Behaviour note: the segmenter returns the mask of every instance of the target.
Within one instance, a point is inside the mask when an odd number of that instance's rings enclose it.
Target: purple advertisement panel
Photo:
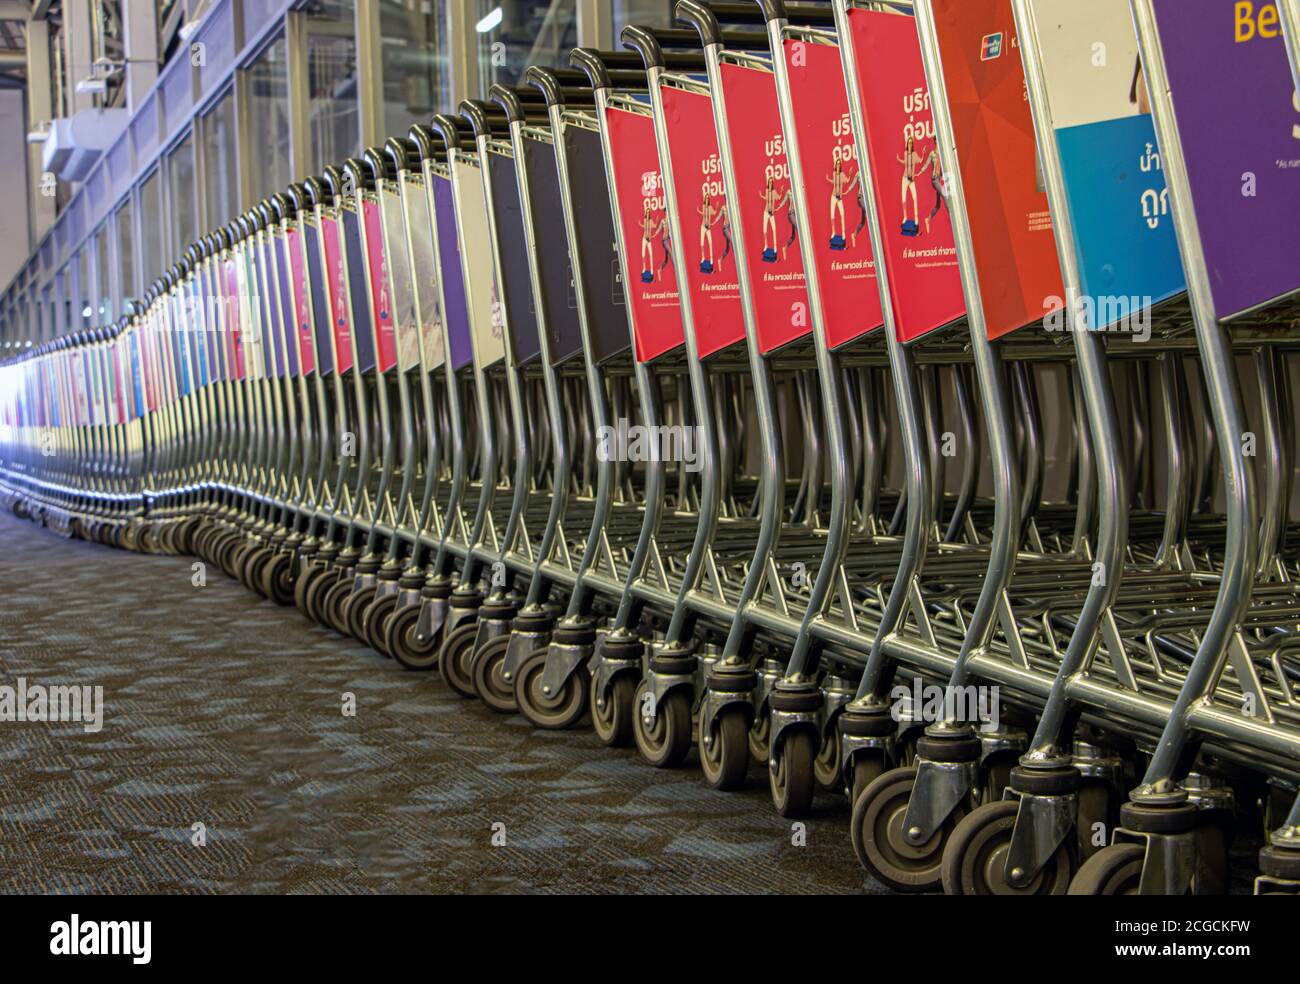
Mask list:
[[[444,303],[443,308],[451,358],[453,368],[459,370],[471,362],[473,356],[463,272],[455,220],[453,191],[449,179],[434,175],[433,184],[442,290]]]
[[[1300,212],[1300,109],[1275,4],[1266,0],[1152,0],[1190,182],[1194,209],[1208,268],[1216,316],[1225,319],[1300,288],[1300,263],[1293,238]]]

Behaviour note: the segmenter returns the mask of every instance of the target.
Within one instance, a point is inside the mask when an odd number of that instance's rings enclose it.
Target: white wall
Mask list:
[[[27,150],[24,102],[25,92],[19,89],[0,89],[0,285],[8,284],[27,260],[31,249],[29,229],[26,173],[27,165]]]

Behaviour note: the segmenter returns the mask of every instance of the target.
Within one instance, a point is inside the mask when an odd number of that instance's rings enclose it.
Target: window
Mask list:
[[[674,0],[613,0],[613,15],[615,39],[625,26],[632,24],[653,28],[668,28],[682,25],[675,24],[673,18]]]
[[[515,85],[529,65],[567,66],[568,52],[578,44],[576,0],[478,0],[476,28],[479,41],[480,84],[485,91],[491,84]]]
[[[244,73],[247,95],[247,125],[244,130],[251,140],[251,151],[247,158],[252,165],[252,200],[245,203],[245,208],[290,184],[289,165],[290,161],[286,48],[283,36],[279,36]]]
[[[195,186],[195,161],[192,135],[187,135],[181,143],[169,154],[167,172],[170,200],[171,230],[173,239],[169,246],[170,263],[180,258],[182,251],[194,241],[198,234]]]
[[[126,300],[135,297],[137,293],[135,274],[136,267],[134,250],[135,234],[134,225],[134,209],[129,196],[116,213],[117,257],[119,293],[119,308],[123,307]]]
[[[141,247],[140,251],[142,287],[148,287],[163,271],[163,251],[162,230],[164,220],[160,172],[156,169],[144,180],[139,189]]]
[[[305,33],[306,64],[310,142],[307,164],[310,174],[318,174],[326,166],[356,155],[360,148],[360,127],[358,105],[357,45],[354,36],[355,13],[352,1],[328,3],[307,18]]]
[[[234,99],[228,92],[200,122],[201,151],[204,164],[204,191],[206,210],[206,231],[219,228],[239,212],[239,182]]]
[[[407,4],[398,0],[379,0],[381,77],[383,81],[383,109],[382,132],[386,135],[405,135],[412,123],[427,122],[428,117],[447,108],[443,89],[446,76],[446,52],[441,36],[445,9],[443,4]]]
[[[111,276],[111,257],[110,222],[104,222],[95,235],[95,250],[97,270],[97,292],[94,316],[96,325],[104,326],[109,324],[114,320],[115,312]]]

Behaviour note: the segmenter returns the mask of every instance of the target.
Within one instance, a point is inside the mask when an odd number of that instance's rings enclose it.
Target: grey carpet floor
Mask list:
[[[754,768],[745,792],[722,794],[704,787],[694,763],[672,772],[650,769],[630,750],[607,750],[589,730],[548,734],[450,693],[435,674],[414,674],[249,592],[213,568],[204,587],[193,585],[192,558],[143,556],[61,537],[6,513],[0,517],[0,684],[85,684],[104,688],[104,726],[90,734],[79,724],[0,722],[0,892],[155,893],[595,892],[600,893],[847,893],[882,890],[865,879],[847,840],[847,806],[841,797],[820,798],[802,847],[770,805],[764,773]],[[355,695],[355,717],[342,713],[345,693]]]

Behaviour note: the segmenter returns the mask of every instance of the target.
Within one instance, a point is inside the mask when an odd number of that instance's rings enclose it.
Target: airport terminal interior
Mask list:
[[[0,0],[0,892],[7,894],[547,894],[1300,895],[1300,414],[1290,376],[1300,345],[1300,0]]]

